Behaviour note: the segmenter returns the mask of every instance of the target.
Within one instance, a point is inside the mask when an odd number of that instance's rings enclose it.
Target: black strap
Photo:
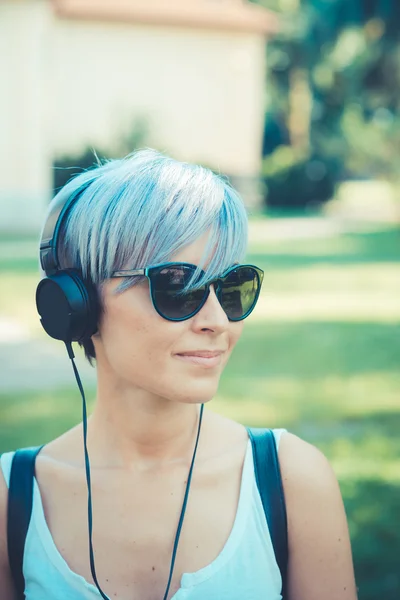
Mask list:
[[[20,449],[15,452],[12,462],[9,487],[8,499],[7,532],[8,553],[10,568],[16,590],[18,594],[18,598],[25,599],[24,595],[25,583],[23,573],[23,560],[25,541],[31,516],[33,496],[33,482],[36,456],[43,446],[38,447]]]
[[[287,521],[285,502],[278,457],[274,433],[269,429],[247,428],[252,445],[256,481],[260,494],[272,541],[278,566],[280,570],[282,579],[282,599],[286,599],[287,581],[288,546]]]

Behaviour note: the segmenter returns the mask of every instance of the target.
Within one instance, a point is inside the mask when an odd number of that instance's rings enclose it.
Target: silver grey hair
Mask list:
[[[116,270],[141,268],[170,261],[173,256],[210,229],[210,234],[206,248],[197,269],[188,285],[201,285],[221,274],[235,262],[243,262],[247,248],[247,213],[242,200],[226,179],[201,166],[180,162],[151,149],[136,151],[125,158],[105,162],[74,177],[59,192],[52,202],[64,197],[79,196],[68,215],[59,238],[59,259],[61,268],[76,268],[99,288]],[[140,278],[123,279],[116,291],[121,292],[134,285]],[[87,359],[95,358],[92,340],[83,343]],[[198,279],[201,268],[206,272]]]

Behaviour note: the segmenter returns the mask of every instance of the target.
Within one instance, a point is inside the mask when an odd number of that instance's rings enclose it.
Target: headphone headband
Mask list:
[[[66,217],[72,207],[79,198],[83,192],[87,189],[88,185],[86,185],[77,192],[66,199],[61,196],[54,204],[47,218],[43,228],[40,244],[40,260],[41,266],[47,276],[53,275],[60,270],[57,247],[59,234]]]

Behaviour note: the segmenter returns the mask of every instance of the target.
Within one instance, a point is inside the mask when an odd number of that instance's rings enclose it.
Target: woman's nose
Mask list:
[[[219,301],[217,296],[220,286],[219,282],[216,282],[210,285],[209,294],[207,299],[204,305],[194,318],[196,319],[198,325],[199,325],[203,328],[205,327],[213,329],[225,329],[229,323],[229,320]]]

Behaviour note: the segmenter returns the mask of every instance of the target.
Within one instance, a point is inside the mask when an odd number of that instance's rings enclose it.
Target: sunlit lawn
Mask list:
[[[247,260],[265,269],[264,287],[258,307],[246,323],[243,335],[223,375],[218,395],[209,407],[249,425],[286,428],[321,448],[331,461],[339,479],[349,519],[360,600],[400,600],[400,532],[397,524],[400,511],[400,231],[388,230],[375,233],[344,235],[330,238],[275,242],[255,241]],[[80,399],[71,377],[70,389],[47,392],[0,395],[0,451],[18,446],[42,443],[60,433],[80,420]],[[0,313],[21,320],[34,336],[40,335],[33,299],[36,282],[36,260],[15,258],[1,261]]]

